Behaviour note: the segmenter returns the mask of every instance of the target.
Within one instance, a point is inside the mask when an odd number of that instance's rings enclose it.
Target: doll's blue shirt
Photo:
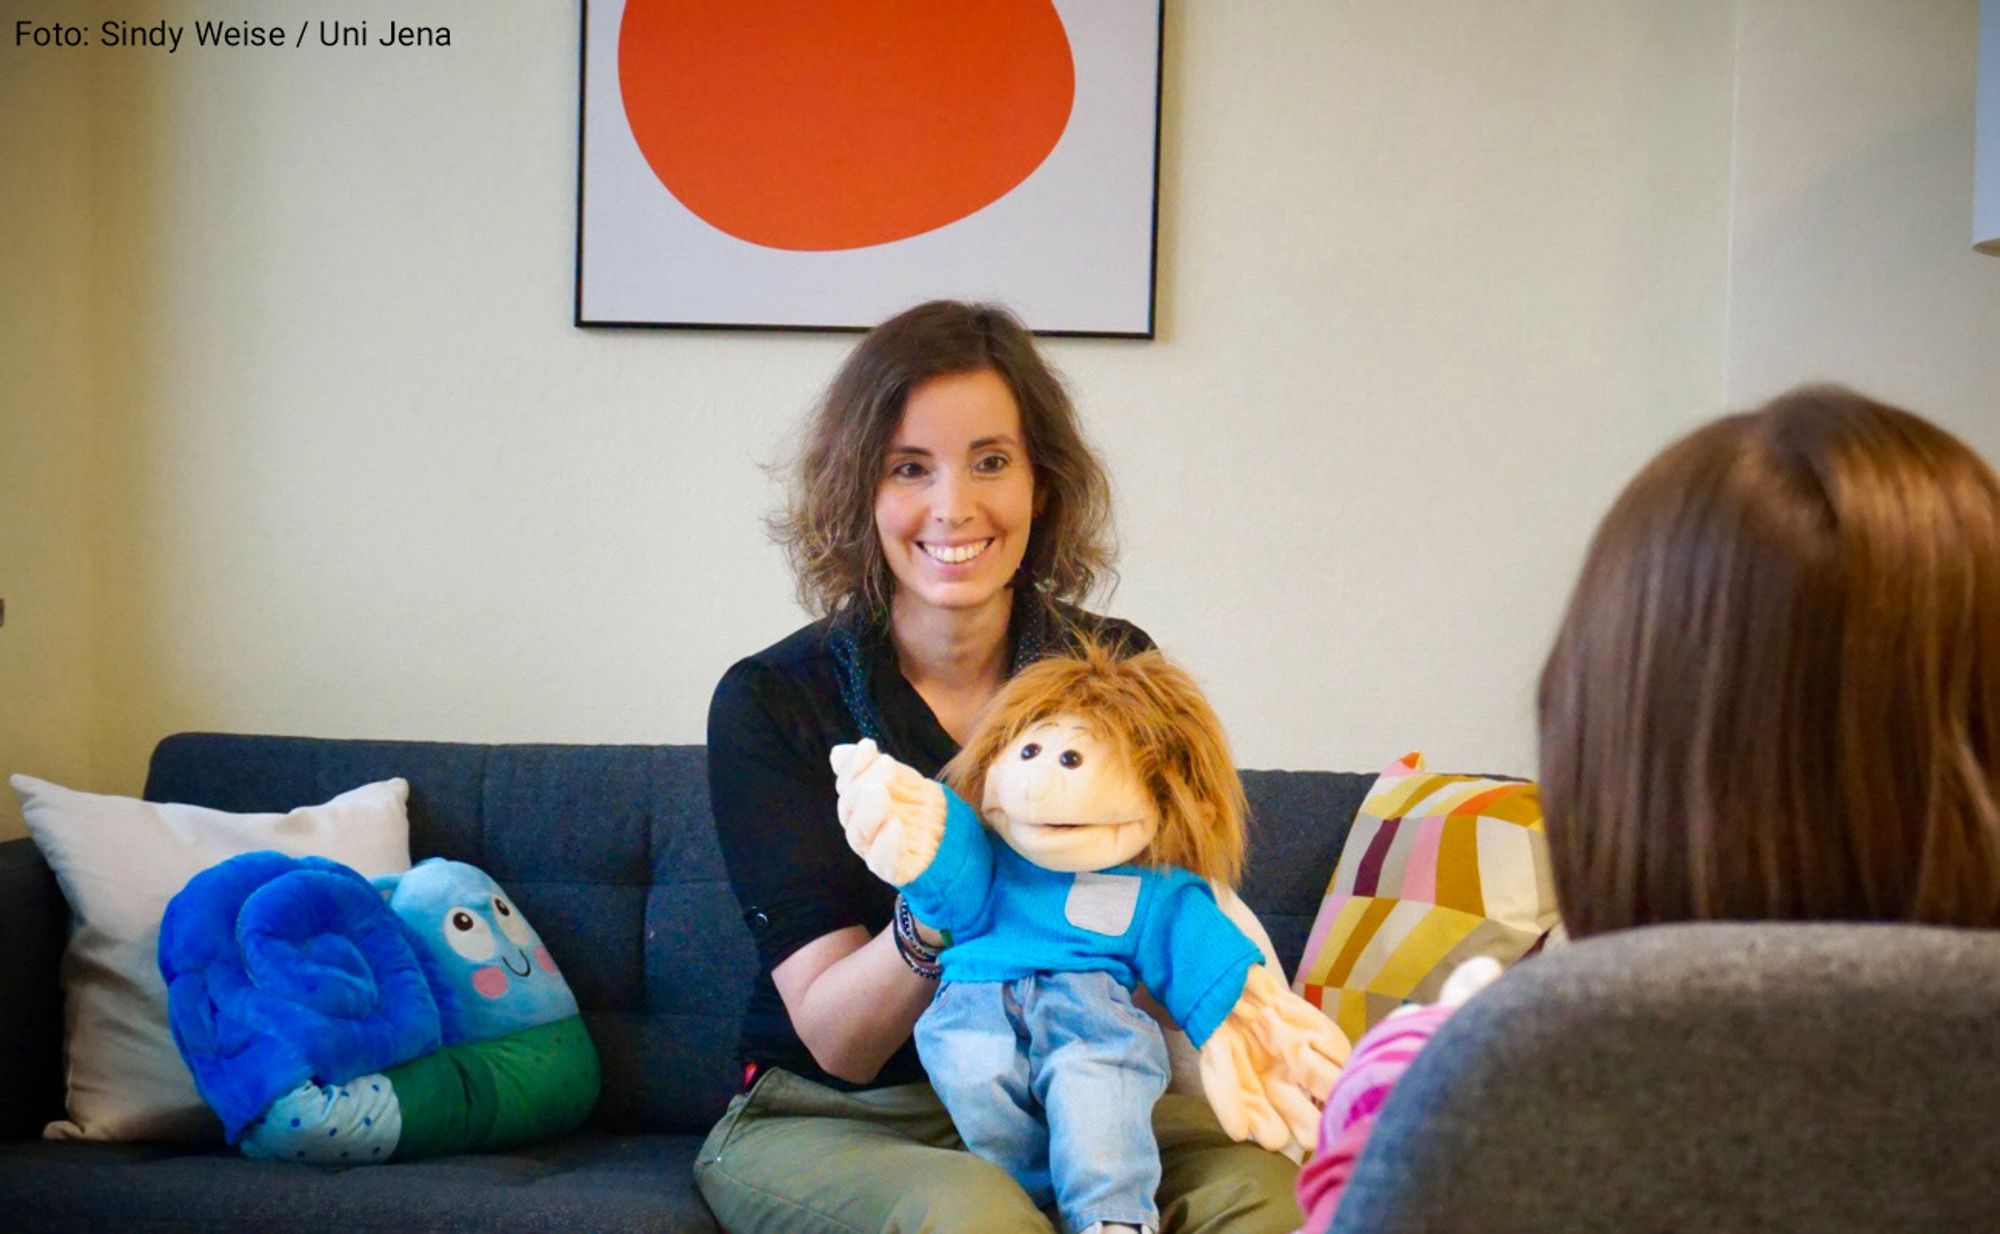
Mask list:
[[[1047,870],[1023,858],[981,823],[972,808],[947,786],[946,831],[931,865],[903,889],[915,914],[932,927],[951,932],[954,943],[941,954],[944,981],[950,982],[1010,981],[1033,973],[1104,971],[1129,989],[1142,982],[1200,1047],[1239,1000],[1249,967],[1264,960],[1261,950],[1218,908],[1208,881],[1186,870],[1125,865],[1083,874]]]

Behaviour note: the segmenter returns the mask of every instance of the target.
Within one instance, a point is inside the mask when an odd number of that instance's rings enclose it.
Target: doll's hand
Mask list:
[[[936,855],[944,832],[946,807],[943,787],[879,751],[872,739],[834,747],[830,756],[838,797],[838,814],[849,844],[877,877],[901,888],[922,874]]]
[[[1320,1010],[1285,988],[1264,964],[1250,968],[1241,998],[1199,1052],[1204,1090],[1225,1132],[1236,1140],[1251,1139],[1271,1151],[1282,1151],[1289,1142],[1312,1145],[1323,1105],[1351,1048],[1344,1035]]]

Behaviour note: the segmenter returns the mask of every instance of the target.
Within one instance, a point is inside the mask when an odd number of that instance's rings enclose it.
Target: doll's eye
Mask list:
[[[496,920],[502,934],[517,946],[526,947],[536,945],[536,937],[516,908],[502,896],[494,895],[490,902],[496,914]]]
[[[1030,742],[1022,747],[1020,753],[1020,757],[1024,760],[1031,760],[1038,756],[1042,749],[1039,744]]]
[[[1064,750],[1058,758],[1061,767],[1072,769],[1080,766],[1084,762],[1082,755],[1074,750]]]
[[[490,959],[495,954],[497,947],[491,928],[470,909],[460,906],[448,911],[445,917],[445,941],[451,949],[468,962],[478,964]]]

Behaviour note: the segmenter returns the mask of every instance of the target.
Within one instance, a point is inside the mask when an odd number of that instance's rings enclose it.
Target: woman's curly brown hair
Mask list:
[[[767,521],[773,537],[788,553],[802,606],[820,616],[857,602],[871,611],[886,610],[894,585],[874,524],[874,506],[887,452],[912,390],[931,377],[991,369],[1006,382],[1018,407],[1038,502],[1021,570],[1035,586],[1056,599],[1078,602],[1113,577],[1110,490],[1102,464],[1083,437],[1067,393],[1020,322],[999,306],[940,300],[919,305],[875,327],[850,354],[815,408],[797,455],[788,465],[788,505]]]
[[[1234,889],[1241,876],[1247,843],[1247,802],[1221,722],[1191,676],[1155,650],[1122,659],[1100,643],[1086,642],[1075,655],[1043,659],[1013,677],[987,706],[961,751],[945,767],[940,776],[969,803],[983,802],[987,770],[1024,730],[1058,715],[1072,715],[1090,725],[1122,756],[1151,797],[1160,815],[1160,830],[1140,860],[1152,866],[1183,868]]]

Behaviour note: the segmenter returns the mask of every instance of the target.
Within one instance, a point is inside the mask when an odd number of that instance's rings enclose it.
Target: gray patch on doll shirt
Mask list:
[[[1065,903],[1065,915],[1070,924],[1091,932],[1111,936],[1122,936],[1132,923],[1142,884],[1138,876],[1084,872],[1076,874]]]

